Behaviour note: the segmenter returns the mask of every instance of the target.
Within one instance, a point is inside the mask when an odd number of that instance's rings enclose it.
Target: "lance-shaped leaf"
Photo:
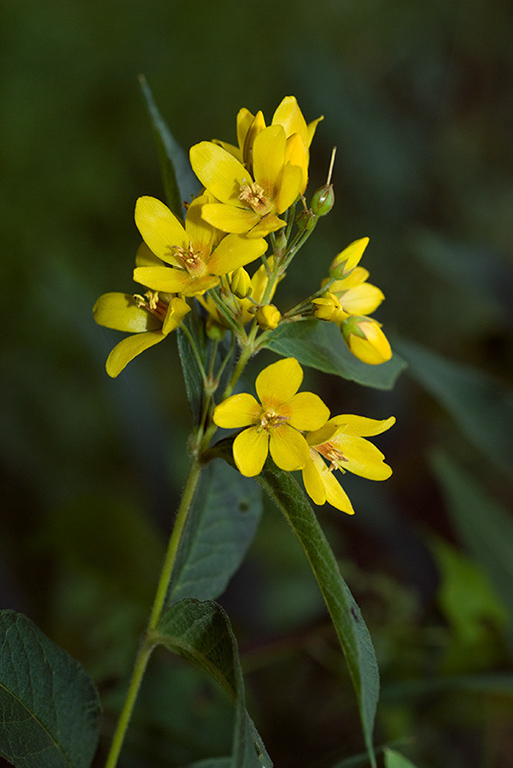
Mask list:
[[[200,420],[205,387],[201,370],[189,338],[180,326],[177,330],[177,339],[179,355],[183,373],[186,392],[193,418],[194,425],[198,425]],[[207,346],[204,330],[204,324],[197,315],[195,310],[185,317],[183,323],[187,328],[193,340],[202,365],[205,365]]]
[[[197,492],[181,540],[168,594],[168,601],[176,601],[186,597],[202,600],[212,600],[222,594],[228,582],[239,567],[256,532],[262,509],[261,490],[251,479],[243,477],[240,473],[223,461],[214,460],[202,472]]]
[[[347,662],[358,701],[365,742],[371,763],[375,767],[372,734],[379,692],[379,674],[372,642],[359,608],[341,574],[333,552],[305,495],[291,474],[279,469],[269,458],[258,480],[278,506],[297,537],[307,557],[322,594],[331,617]]]
[[[193,173],[188,159],[181,147],[174,138],[157,107],[151,90],[145,78],[140,75],[139,80],[154,132],[158,152],[167,205],[176,216],[183,219],[182,201],[190,201],[191,195],[197,195],[200,189],[200,185]]]
[[[406,368],[406,362],[395,353],[390,361],[377,365],[370,365],[362,362],[353,356],[346,347],[341,334],[335,324],[314,319],[308,319],[292,323],[282,324],[268,336],[264,346],[285,357],[295,357],[301,364],[354,381],[365,386],[386,390],[391,389],[400,373]]]
[[[0,754],[18,768],[89,768],[98,744],[100,721],[100,706],[97,692],[90,678],[79,664],[66,652],[47,637],[26,617],[11,610],[0,611]]]
[[[153,638],[154,642],[164,645],[168,649],[191,662],[211,675],[235,701],[235,719],[233,749],[230,768],[271,768],[272,764],[261,739],[246,709],[244,685],[237,644],[228,616],[219,604],[212,602],[202,602],[192,599],[184,599],[168,608],[162,615]]]

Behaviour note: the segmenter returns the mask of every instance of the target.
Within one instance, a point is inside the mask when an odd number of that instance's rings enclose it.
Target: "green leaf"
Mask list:
[[[229,768],[271,768],[272,764],[261,739],[246,709],[244,684],[236,640],[228,617],[221,606],[213,602],[202,602],[192,599],[185,599],[169,607],[161,617],[154,640],[173,652],[186,659],[212,676],[231,697],[235,699],[236,710],[234,731],[233,752]]]
[[[463,433],[479,450],[509,475],[513,464],[513,391],[498,380],[474,368],[451,361],[430,350],[401,338],[395,341],[394,345],[408,362],[410,375],[418,381],[448,412],[455,420]]]
[[[508,511],[498,504],[472,476],[464,470],[445,452],[439,451],[432,454],[431,463],[446,500],[449,513],[461,542],[489,577],[503,603],[509,609],[509,617],[513,616],[513,593],[511,587],[513,580],[513,521]],[[513,626],[509,621],[510,642],[513,643]]]
[[[167,205],[176,216],[183,218],[182,204],[185,200],[189,201],[192,195],[197,195],[201,186],[192,171],[189,161],[183,150],[174,138],[162,117],[157,107],[151,90],[145,78],[140,75],[139,82],[144,97],[154,132],[160,163]]]
[[[224,758],[216,758],[208,759],[197,761],[192,764],[190,764],[185,768],[231,768],[231,757]]]
[[[202,472],[198,489],[185,527],[172,576],[168,599],[174,601],[187,597],[208,600],[216,599],[225,589],[228,582],[239,567],[256,532],[262,509],[261,490],[252,479],[243,477],[240,473],[223,461],[214,460]]]
[[[346,658],[358,701],[365,742],[372,765],[376,765],[372,743],[372,734],[379,692],[379,673],[371,638],[357,605],[340,573],[336,559],[313,511],[303,492],[291,474],[279,469],[268,459],[262,473],[257,478],[265,490],[278,506],[293,530],[305,552],[330,614],[342,648]],[[227,448],[230,441],[225,441]],[[231,461],[231,454],[226,458]]]
[[[18,768],[89,768],[98,744],[100,721],[100,706],[97,691],[83,668],[66,652],[47,637],[26,617],[11,610],[0,611],[0,754]]]
[[[301,363],[327,373],[336,375],[363,385],[379,389],[391,389],[399,375],[406,367],[405,361],[395,354],[390,361],[379,365],[369,365],[360,361],[349,352],[338,329],[335,324],[314,319],[308,319],[293,323],[283,324],[270,334],[264,346],[285,357],[293,356]]]
[[[417,768],[413,763],[398,752],[389,748],[385,748],[384,752],[385,764],[385,768]]]
[[[177,343],[187,396],[192,413],[194,426],[200,423],[204,393],[204,386],[202,374],[189,339],[180,326],[177,330]],[[206,353],[206,341],[204,331],[204,326],[194,310],[183,321],[194,340],[200,358],[205,365]]]

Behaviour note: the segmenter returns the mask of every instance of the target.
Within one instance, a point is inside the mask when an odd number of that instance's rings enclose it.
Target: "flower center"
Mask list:
[[[336,470],[334,469],[340,469],[343,473],[345,470],[340,466],[341,462],[348,462],[349,460],[343,453],[331,443],[327,442],[315,447],[330,463],[329,472]]]
[[[264,430],[268,432],[273,428],[277,427],[285,423],[289,420],[289,417],[277,413],[272,409],[263,410],[260,416],[260,421],[259,430]]]
[[[196,277],[202,277],[208,274],[208,270],[203,258],[202,252],[199,250],[195,250],[191,242],[189,242],[187,249],[176,246],[174,248],[174,256],[181,261],[184,267],[191,276]]]
[[[272,209],[272,203],[266,195],[264,190],[260,185],[255,182],[251,184],[245,184],[241,185],[238,197],[240,201],[251,207],[254,212],[261,216],[268,214]]]
[[[143,308],[163,321],[167,315],[168,305],[160,300],[158,292],[154,291],[147,291],[144,295],[134,294],[133,298],[139,308]]]

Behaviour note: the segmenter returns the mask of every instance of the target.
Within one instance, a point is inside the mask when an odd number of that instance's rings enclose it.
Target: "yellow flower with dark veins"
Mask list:
[[[384,461],[384,455],[366,437],[378,435],[391,427],[395,422],[395,416],[384,420],[377,420],[354,415],[340,415],[331,419],[319,430],[308,433],[306,437],[310,450],[310,458],[303,468],[303,481],[307,492],[316,505],[322,505],[327,502],[336,508],[348,514],[354,514],[354,510],[347,495],[333,474],[335,470],[348,471],[372,480],[385,480],[392,474],[392,470]]]
[[[204,204],[201,215],[213,226],[228,233],[247,233],[249,238],[262,237],[285,226],[286,222],[279,218],[297,199],[302,192],[303,174],[302,166],[294,163],[293,145],[287,140],[285,129],[280,125],[272,125],[260,131],[254,140],[252,164],[253,174],[229,152],[215,143],[205,141],[193,146],[190,151],[191,164],[196,175],[207,190],[220,202]]]
[[[114,292],[103,294],[96,302],[93,309],[94,320],[100,325],[117,330],[130,332],[134,335],[127,337],[117,344],[109,355],[106,364],[106,372],[113,378],[117,376],[131,360],[146,349],[164,340],[168,334],[179,326],[190,308],[182,298],[174,296],[160,296],[155,292],[149,291],[143,296]]]
[[[298,392],[303,378],[303,370],[295,358],[287,358],[267,366],[257,377],[255,386],[260,403],[250,393],[235,394],[219,404],[214,411],[213,420],[217,426],[227,428],[246,428],[236,436],[233,445],[233,454],[236,466],[243,475],[250,477],[259,474],[263,467],[269,451],[276,465],[286,471],[301,469],[309,460],[309,446],[301,430],[316,430],[323,426],[329,417],[329,409],[318,396],[310,392]]]
[[[267,242],[262,238],[249,239],[236,234],[225,235],[207,223],[201,216],[202,207],[213,198],[208,195],[201,195],[189,205],[184,226],[168,207],[155,198],[147,196],[137,199],[135,214],[135,221],[144,241],[153,254],[163,263],[137,267],[134,272],[134,280],[154,290],[191,296],[201,294],[218,284],[220,277],[259,258],[267,250]]]

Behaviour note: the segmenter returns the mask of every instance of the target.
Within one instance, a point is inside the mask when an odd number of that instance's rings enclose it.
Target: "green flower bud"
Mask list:
[[[333,187],[333,184],[326,184],[317,190],[314,194],[311,201],[311,209],[316,216],[323,216],[329,213],[333,207],[335,199]]]
[[[300,231],[311,232],[315,227],[317,222],[317,218],[314,213],[310,210],[304,210],[296,217],[296,225]]]

